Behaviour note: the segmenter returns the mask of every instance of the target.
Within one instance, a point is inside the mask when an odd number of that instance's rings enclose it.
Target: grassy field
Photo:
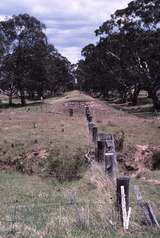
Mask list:
[[[118,237],[123,238],[131,237],[158,238],[160,234],[158,230],[146,226],[142,223],[143,217],[137,207],[133,191],[133,185],[139,185],[144,199],[152,202],[158,219],[160,220],[160,186],[155,184],[151,184],[141,179],[131,178],[131,184],[130,188],[132,213],[129,231],[124,234],[120,221],[118,221],[115,205],[115,185],[105,177],[103,165],[93,162],[91,166],[84,170],[79,178],[70,181],[60,182],[53,176],[44,176],[44,167],[46,159],[50,152],[58,151],[62,152],[64,159],[68,160],[80,150],[82,154],[86,153],[89,147],[89,141],[87,124],[84,115],[84,103],[89,104],[95,121],[98,126],[99,131],[115,133],[122,130],[125,132],[125,145],[131,144],[135,145],[137,144],[144,145],[149,144],[158,145],[160,140],[160,135],[158,125],[159,121],[154,118],[138,118],[127,113],[116,110],[102,102],[75,91],[67,94],[63,97],[55,98],[46,100],[44,104],[30,104],[25,107],[2,109],[0,113],[0,166],[1,170],[0,177],[0,237],[7,238],[17,237],[34,238],[49,238],[53,237],[58,238],[75,238]],[[160,180],[160,174],[158,170],[153,172],[148,172],[145,176],[149,179]],[[68,109],[71,105],[74,109],[74,116],[70,118]],[[17,171],[17,160],[19,165],[23,162],[23,170]]]

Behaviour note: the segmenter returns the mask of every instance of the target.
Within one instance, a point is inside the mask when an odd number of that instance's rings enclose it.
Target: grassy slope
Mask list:
[[[1,224],[0,237],[23,237],[42,237],[68,237],[78,237],[80,238],[87,237],[159,237],[156,231],[143,233],[143,228],[137,222],[135,199],[132,198],[133,215],[129,234],[124,235],[120,227],[116,233],[109,226],[108,219],[115,220],[114,201],[115,203],[114,189],[104,177],[103,167],[93,163],[93,166],[87,171],[82,179],[73,182],[61,184],[52,179],[43,179],[37,176],[30,176],[14,173],[7,173],[1,172],[0,177],[0,193],[1,201],[0,220]],[[72,118],[68,117],[68,113],[65,109],[63,105],[70,100],[89,100],[96,121],[100,130],[108,132],[114,132],[123,128],[127,135],[126,143],[134,143],[147,144],[151,142],[157,144],[160,136],[157,132],[157,125],[149,121],[126,116],[125,114],[120,115],[111,108],[107,107],[101,102],[95,101],[85,95],[73,92],[62,98],[47,100],[48,106],[37,106],[15,109],[10,109],[2,111],[0,115],[1,133],[0,144],[1,150],[0,159],[7,159],[8,155],[14,159],[20,152],[35,150],[38,148],[63,148],[67,146],[71,152],[80,147],[85,151],[88,143],[87,129],[83,115],[78,113]],[[160,188],[155,186],[149,186],[143,182],[133,180],[132,183],[138,183],[142,190],[143,195],[145,199],[151,199],[156,205],[156,210],[159,215],[160,201],[159,203]],[[160,177],[158,172],[154,174],[156,179]],[[34,122],[38,125],[34,128]],[[14,144],[13,149],[11,144]]]

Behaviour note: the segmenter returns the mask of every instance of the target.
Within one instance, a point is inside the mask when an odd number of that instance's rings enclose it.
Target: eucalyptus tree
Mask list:
[[[137,104],[137,100],[140,90],[145,89],[153,97],[154,88],[159,84],[160,62],[160,4],[159,0],[137,0],[129,3],[127,8],[119,10],[112,14],[110,19],[104,22],[94,33],[101,38],[95,46],[91,45],[85,47],[82,51],[82,55],[84,56],[84,60],[80,63],[78,68],[82,76],[82,67],[83,69],[83,85],[86,85],[88,91],[88,83],[93,89],[97,88],[103,95],[105,95],[104,91],[113,90],[116,88],[119,92],[124,102],[128,97],[132,101],[133,105]]]
[[[14,74],[15,68],[15,64],[13,55],[9,54],[5,55],[7,56],[4,56],[1,66],[1,73],[0,88],[3,92],[4,94],[8,96],[9,100],[9,105],[12,106],[12,99],[13,95],[17,94],[17,90],[15,86],[15,78]]]
[[[46,37],[42,30],[46,27],[43,24],[35,18],[28,15],[29,14],[25,14],[21,15],[21,14],[17,16],[13,16],[12,18],[0,22],[0,28],[4,33],[4,35],[6,39],[7,45],[6,49],[7,49],[5,53],[9,56],[11,53],[13,58],[14,56],[14,62],[13,60],[14,67],[12,67],[12,78],[8,78],[5,80],[9,80],[14,81],[14,84],[20,95],[21,100],[21,104],[24,105],[26,104],[25,97],[25,91],[29,74],[30,68],[27,66],[29,66],[29,62],[28,60],[31,56],[33,52],[32,49],[40,45],[46,45],[47,43]],[[10,85],[10,83],[7,84]],[[13,79],[14,76],[14,80]]]
[[[85,47],[82,51],[82,55],[85,59],[82,65],[81,63],[82,68],[83,66],[83,73],[86,79],[86,83],[83,85],[88,88],[87,89],[100,94],[100,95],[104,97],[108,97],[108,93],[113,90],[116,89],[117,85],[116,74],[118,69],[117,58],[116,60],[107,53],[109,52],[104,52],[104,41],[101,41],[95,46],[91,44]],[[116,72],[115,70],[116,67]]]
[[[118,10],[112,15],[111,14],[111,19],[105,22],[95,31],[96,35],[100,35],[102,40],[109,39],[116,34],[117,34],[120,40],[118,46],[119,51],[118,56],[120,58],[121,70],[125,69],[125,73],[123,75],[122,82],[128,81],[131,86],[129,90],[132,92],[132,100],[133,104],[136,104],[138,95],[141,89],[146,89],[150,93],[157,82],[158,71],[160,59],[159,54],[159,44],[160,12],[160,4],[159,0],[137,0],[129,3],[127,8]],[[117,47],[112,49],[112,54],[114,53]],[[127,70],[130,76],[128,78]],[[126,73],[127,79],[125,76]]]
[[[71,63],[69,62],[67,58],[63,57],[54,46],[49,44],[48,47],[48,51],[47,68],[47,90],[51,93],[49,94],[53,96],[55,95],[64,92],[64,91],[73,89],[74,77],[74,76]]]

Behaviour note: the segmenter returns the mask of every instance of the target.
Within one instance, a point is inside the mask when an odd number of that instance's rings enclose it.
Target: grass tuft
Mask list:
[[[84,151],[83,151],[80,149],[79,149],[73,154],[68,151],[66,150],[68,149],[62,150],[57,150],[59,149],[55,150],[51,150],[47,156],[46,171],[45,171],[47,175],[54,177],[60,182],[69,181],[80,178],[82,175],[82,174],[88,166],[88,164],[84,157]]]

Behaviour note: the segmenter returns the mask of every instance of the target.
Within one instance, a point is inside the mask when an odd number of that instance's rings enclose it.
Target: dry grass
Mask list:
[[[86,132],[86,128],[82,114],[77,114],[73,117],[69,117],[68,111],[65,107],[65,101],[66,103],[65,97],[60,99],[53,99],[47,100],[47,104],[39,105],[34,105],[21,108],[8,109],[4,110],[0,113],[0,131],[1,135],[0,140],[0,161],[13,161],[18,159],[21,157],[32,157],[32,155],[39,158],[41,153],[44,154],[44,151],[57,150],[63,151],[67,150],[74,154],[77,149],[80,148],[85,151],[86,151],[88,140]],[[7,166],[0,163],[0,167],[5,170]]]
[[[159,231],[152,229],[148,229],[142,224],[143,218],[137,207],[133,193],[133,184],[137,184],[140,186],[144,199],[150,200],[156,204],[154,208],[159,218],[160,210],[159,198],[160,192],[160,188],[156,186],[149,187],[144,181],[133,178],[131,181],[131,198],[132,214],[130,228],[129,232],[125,234],[117,217],[117,213],[115,209],[115,183],[106,178],[104,174],[104,164],[93,163],[91,167],[85,172],[83,178],[74,181],[61,183],[54,179],[37,176],[36,170],[33,176],[15,173],[12,169],[12,174],[1,172],[0,177],[0,195],[1,199],[0,212],[0,237],[5,238],[20,238],[24,237],[29,238],[49,238],[53,237],[58,238],[94,238],[98,237],[102,238],[106,237],[121,238],[141,237],[146,238],[159,237]],[[83,115],[83,108],[79,106],[75,112],[74,117],[69,117],[68,110],[65,105],[70,105],[70,102],[81,102],[89,104],[100,131],[113,132],[124,130],[126,137],[125,144],[147,144],[152,143],[156,145],[159,143],[160,136],[157,132],[157,122],[150,119],[137,118],[133,116],[115,110],[101,102],[75,91],[59,98],[48,99],[43,106],[39,105],[28,105],[27,107],[2,110],[0,114],[0,126],[1,130],[0,147],[0,160],[4,161],[9,160],[14,160],[22,154],[29,156],[34,155],[36,159],[46,157],[46,152],[59,150],[70,152],[71,156],[74,155],[78,148],[85,152],[88,147],[88,134],[86,122]],[[154,173],[154,179],[159,179],[159,173]],[[152,173],[145,176],[152,178]],[[3,171],[9,171],[7,167]],[[35,154],[38,150],[39,154]]]
[[[95,121],[99,121],[98,126],[100,131],[111,133],[115,133],[118,131],[124,131],[126,136],[125,140],[127,145],[128,144],[134,144],[147,145],[145,144],[159,145],[160,137],[160,130],[159,125],[160,127],[160,121],[157,117],[141,118],[113,108],[100,101],[95,101],[97,102],[92,105],[92,110],[94,115]]]

